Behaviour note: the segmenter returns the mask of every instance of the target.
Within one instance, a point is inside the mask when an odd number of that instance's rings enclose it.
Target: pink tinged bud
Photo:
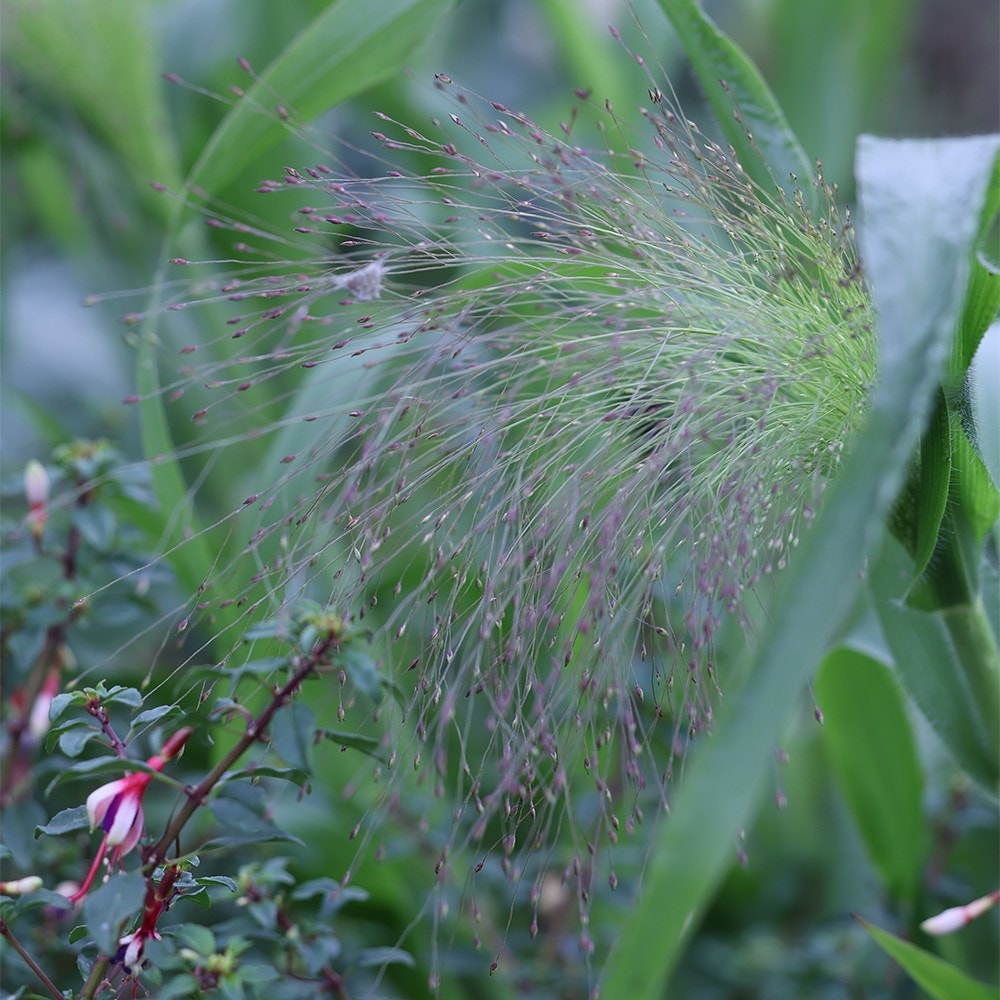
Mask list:
[[[24,486],[26,498],[29,505],[29,511],[27,519],[36,542],[40,541],[48,518],[49,478],[47,471],[42,464],[35,460],[30,460],[26,467],[24,477]]]
[[[4,882],[0,882],[0,894],[8,896],[19,896],[28,894],[36,891],[42,887],[43,881],[39,876],[28,876],[16,880]]]
[[[978,917],[1000,902],[1000,889],[963,906],[952,907],[924,921],[920,925],[921,930],[930,935],[939,936],[949,934],[963,927],[974,919]]]
[[[181,751],[187,740],[193,731],[192,727],[185,726],[174,733],[166,742],[158,755],[149,758],[147,763],[156,770],[162,769],[163,764],[175,758]]]
[[[58,670],[51,670],[47,676],[42,689],[36,698],[30,712],[28,729],[31,735],[35,740],[41,740],[46,734],[51,726],[50,717],[50,710],[52,702],[60,687],[60,676]]]

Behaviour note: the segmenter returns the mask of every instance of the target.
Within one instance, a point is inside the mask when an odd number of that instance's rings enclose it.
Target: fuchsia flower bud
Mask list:
[[[47,675],[42,688],[33,704],[29,715],[28,728],[31,735],[36,741],[41,741],[48,731],[51,725],[50,718],[50,710],[53,699],[59,693],[61,679],[59,669],[52,668]]]
[[[949,934],[961,928],[1000,902],[1000,889],[965,905],[949,908],[934,916],[923,921],[920,925],[921,930],[928,934],[937,936]]]
[[[42,879],[37,876],[27,876],[16,880],[0,882],[0,895],[13,896],[25,895],[36,891],[42,887],[43,883]]]
[[[24,483],[25,495],[29,505],[27,520],[36,543],[40,543],[48,517],[49,481],[48,473],[42,464],[36,460],[30,460],[26,466],[24,476]]]

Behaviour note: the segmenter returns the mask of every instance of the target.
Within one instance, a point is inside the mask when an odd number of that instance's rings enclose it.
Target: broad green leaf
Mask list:
[[[938,543],[941,526],[948,500],[952,458],[951,446],[952,438],[948,408],[943,392],[939,392],[937,403],[905,486],[893,509],[889,523],[891,532],[903,543],[914,559],[914,580],[918,577],[928,565]]]
[[[876,610],[899,677],[905,689],[959,765],[988,791],[994,795],[1000,773],[988,734],[976,726],[977,709],[948,629],[940,612],[930,612],[908,607],[902,599],[912,577],[912,565],[897,543],[890,539],[870,570]]]
[[[983,541],[996,524],[1000,509],[1000,491],[983,460],[970,441],[965,431],[959,414],[953,413],[951,418],[953,503],[954,516],[962,526],[969,529],[976,556]],[[988,427],[985,423],[982,428],[984,436],[990,434]],[[973,578],[975,568],[971,567]]]
[[[978,254],[973,263],[958,334],[953,349],[949,377],[956,386],[963,379],[988,327],[997,320],[1000,307],[1000,275],[995,266]],[[994,162],[994,171],[987,192],[987,199],[980,213],[979,237],[981,242],[987,240],[1000,210],[1000,157]]]
[[[930,953],[861,919],[862,924],[884,951],[899,963],[911,978],[934,1000],[995,1000],[996,991],[974,980],[953,965]]]
[[[103,954],[111,955],[117,950],[119,938],[128,930],[123,928],[124,922],[141,911],[147,886],[145,879],[139,871],[125,874],[112,876],[109,881],[89,893],[84,902],[84,914],[87,927]]]
[[[895,899],[911,900],[919,882],[928,839],[922,809],[923,779],[912,733],[899,686],[887,667],[853,649],[838,649],[826,658],[815,682],[815,695],[824,716],[823,742],[834,773],[866,845],[870,859]]]
[[[750,818],[774,748],[792,715],[805,681],[831,646],[855,599],[864,560],[877,546],[884,533],[884,523],[931,410],[963,300],[980,211],[996,153],[996,142],[977,139],[901,142],[864,137],[859,144],[857,168],[862,212],[861,247],[878,312],[882,361],[869,417],[827,494],[824,505],[779,584],[756,649],[746,655],[718,713],[715,732],[693,754],[670,812],[654,837],[643,893],[624,922],[620,939],[605,968],[603,992],[609,996],[648,1000],[658,997],[686,941],[733,857],[733,836]]]
[[[790,195],[799,189],[809,205],[816,208],[816,194],[809,180],[814,175],[813,167],[790,127],[770,88],[746,54],[705,14],[696,0],[658,0],[675,29],[727,140],[733,147],[745,172],[767,192],[773,191],[775,183]]]

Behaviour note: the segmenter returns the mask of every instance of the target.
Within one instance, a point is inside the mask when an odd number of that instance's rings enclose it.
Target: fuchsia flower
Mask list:
[[[97,855],[82,886],[70,899],[76,903],[86,895],[109,847],[113,849],[112,860],[118,861],[135,847],[143,833],[144,819],[142,800],[146,789],[152,779],[152,773],[144,771],[132,773],[97,788],[87,798],[86,807],[92,829],[99,826],[104,830],[104,837]],[[153,771],[158,772],[179,752],[192,731],[191,727],[183,727],[170,737],[160,754],[151,756],[146,763]]]
[[[144,826],[144,818],[142,806],[142,797],[153,776],[147,772],[137,772],[99,787],[88,796],[86,806],[92,829],[99,825],[105,832],[107,845],[120,848],[119,854],[124,855],[133,849],[141,836]]]
[[[144,946],[147,939],[160,940],[160,933],[154,929],[146,930],[144,925],[138,930],[122,937],[119,941],[119,949],[114,958],[121,963],[127,974],[137,977],[141,971],[144,960]]]

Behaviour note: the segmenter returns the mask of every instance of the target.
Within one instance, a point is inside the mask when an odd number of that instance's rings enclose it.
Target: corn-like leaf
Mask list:
[[[927,420],[948,355],[967,284],[970,260],[998,142],[974,139],[933,142],[900,142],[864,137],[859,146],[857,167],[863,222],[860,241],[879,316],[882,365],[868,423],[845,460],[825,504],[781,583],[767,626],[739,684],[730,686],[713,735],[694,755],[669,815],[656,836],[641,898],[630,913],[604,974],[606,995],[652,1000],[659,996],[686,939],[693,930],[734,855],[733,837],[750,816],[773,749],[791,716],[805,681],[833,642],[857,592],[862,564],[882,537],[886,518]]]

